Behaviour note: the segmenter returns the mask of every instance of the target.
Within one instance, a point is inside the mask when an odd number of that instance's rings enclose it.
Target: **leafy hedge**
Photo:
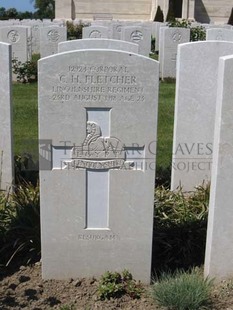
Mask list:
[[[178,268],[182,268],[187,269],[194,266],[200,266],[204,261],[208,212],[209,196],[209,185],[207,186],[201,186],[191,195],[184,194],[181,189],[177,192],[173,192],[163,187],[159,187],[155,191],[154,230],[153,249],[153,269],[157,272],[168,270],[174,270]]]

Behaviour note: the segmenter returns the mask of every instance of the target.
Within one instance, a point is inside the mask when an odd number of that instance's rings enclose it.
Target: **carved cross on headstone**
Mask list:
[[[75,170],[86,169],[86,212],[85,229],[109,229],[109,188],[110,184],[109,177],[109,170],[113,169],[118,170],[144,170],[144,146],[135,146],[132,142],[132,146],[126,146],[118,138],[110,136],[110,109],[87,109],[87,121],[86,136],[83,142],[80,146],[67,147],[63,148],[59,147],[53,147],[53,156],[54,168],[58,168],[59,164],[61,169],[73,169]]]

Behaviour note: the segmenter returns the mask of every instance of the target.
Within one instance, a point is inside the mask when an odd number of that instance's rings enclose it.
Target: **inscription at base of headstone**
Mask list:
[[[42,146],[46,154],[48,170],[43,169],[43,159],[40,168],[42,234],[42,264],[43,278],[63,279],[73,277],[101,276],[106,270],[114,271],[126,269],[132,272],[135,278],[146,283],[150,283],[152,243],[156,140],[158,84],[158,62],[135,54],[119,51],[95,49],[62,53],[39,60],[39,99],[40,139],[45,141],[51,139],[51,146]]]

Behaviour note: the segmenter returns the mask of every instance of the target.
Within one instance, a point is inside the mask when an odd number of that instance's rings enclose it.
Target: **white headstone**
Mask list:
[[[61,279],[73,277],[84,277],[99,276],[107,270],[114,271],[128,269],[136,278],[146,283],[150,283],[151,256],[153,221],[153,208],[155,165],[155,149],[157,118],[158,74],[158,62],[137,54],[111,50],[81,50],[54,55],[39,61],[39,130],[41,153],[46,153],[40,163],[41,212],[42,226],[42,265],[43,277]]]
[[[232,106],[233,100],[233,89],[232,85],[233,75],[233,55],[220,58],[219,66],[218,85],[216,119],[214,135],[214,144],[213,161],[209,210],[206,250],[205,265],[205,274],[218,281],[232,277],[233,273],[233,246],[232,242],[233,230],[233,210],[232,206],[233,190],[233,180],[232,176],[233,166],[233,110]]]
[[[233,30],[225,29],[218,29],[212,28],[214,29],[207,29],[206,34],[206,40],[210,40],[227,41],[233,41]]]
[[[175,110],[173,148],[172,171],[171,187],[173,190],[181,185],[184,191],[194,190],[194,187],[210,180],[212,157],[216,103],[217,77],[219,57],[231,54],[233,53],[233,43],[229,42],[213,41],[205,41],[201,42],[197,42],[180,45],[178,48],[176,93]]]
[[[190,41],[190,29],[184,28],[170,27],[172,28],[163,27],[161,28],[160,29],[160,38],[159,53],[159,57],[161,77],[162,79],[170,77],[171,78],[175,78],[176,76],[176,64],[177,52],[177,48],[179,44],[185,43]]]
[[[138,53],[139,48],[137,44],[132,43],[119,40],[101,39],[80,39],[78,40],[72,40],[64,42],[59,43],[58,47],[58,51],[59,53],[64,52],[75,50],[86,49],[107,49],[120,50],[129,52]]]
[[[166,23],[156,22],[155,23],[155,41],[156,39],[155,44],[155,51],[159,51],[160,34],[160,28],[167,27]]]
[[[12,184],[13,180],[13,163],[12,140],[12,105],[11,94],[12,96],[11,87],[11,79],[12,81],[11,72],[11,45],[4,43],[0,43],[0,190],[9,190]]]
[[[135,27],[122,27],[121,32],[121,39],[125,41],[131,42],[139,45],[139,54],[149,57],[149,55],[151,51],[151,29],[143,27],[137,26],[133,26]]]
[[[116,21],[112,22],[112,38],[117,40],[121,40],[121,31],[123,26],[126,26],[126,22],[122,21]]]
[[[36,54],[40,53],[40,28],[43,27],[41,20],[27,20],[29,21],[24,21],[24,23],[23,24],[31,27],[31,44],[32,54]]]
[[[30,48],[32,47],[29,44],[31,43],[30,32],[29,27],[19,26],[9,26],[7,27],[0,27],[0,41],[11,44],[12,46],[12,58],[24,62],[28,61],[30,58],[31,52]]]
[[[52,26],[48,26],[50,27],[41,27],[40,30],[40,54],[41,58],[51,55],[52,55],[58,52],[58,42],[62,42],[67,40],[67,31],[66,27]]]
[[[83,39],[88,38],[108,38],[109,36],[109,29],[108,27],[100,26],[94,25],[96,26],[83,27],[82,32],[82,37]]]

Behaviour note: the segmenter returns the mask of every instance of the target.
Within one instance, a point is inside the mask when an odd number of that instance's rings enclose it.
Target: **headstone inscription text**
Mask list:
[[[154,169],[147,169],[149,164],[154,168],[156,143],[150,143],[156,140],[157,105],[158,83],[158,63],[139,55],[120,51],[92,49],[57,54],[39,61],[39,73],[40,85],[39,89],[40,135],[41,140],[51,139],[51,163],[49,171],[40,166],[41,193],[43,277],[60,279],[78,276],[99,276],[106,270],[128,269],[139,279],[148,284],[150,279],[153,213]],[[127,250],[130,246],[131,250],[130,256]]]

